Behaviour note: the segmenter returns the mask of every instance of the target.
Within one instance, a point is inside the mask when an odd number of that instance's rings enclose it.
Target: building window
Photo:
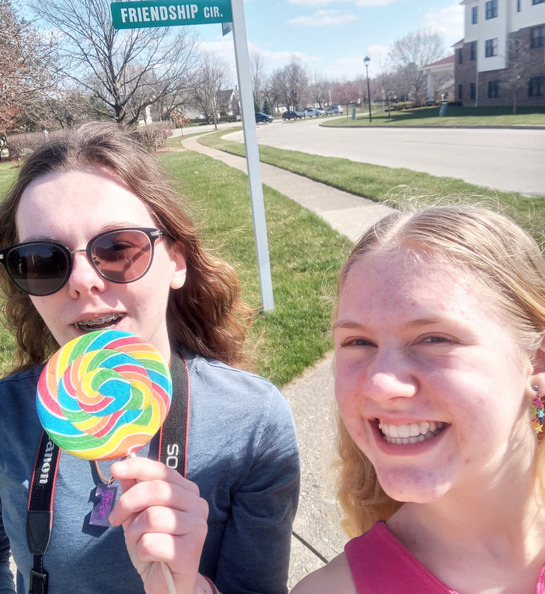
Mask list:
[[[521,10],[521,0],[517,0],[517,12],[520,12]]]
[[[488,98],[498,98],[499,96],[499,81],[495,80],[497,81],[489,81],[488,86]]]
[[[472,8],[471,24],[477,24],[478,20],[478,7],[476,6]]]
[[[530,29],[530,48],[538,48],[545,47],[545,25],[544,25]]]
[[[529,97],[538,97],[545,96],[545,76],[536,77],[530,78],[529,84],[529,88],[528,93]]]
[[[487,20],[489,19],[496,18],[498,15],[498,0],[490,0],[485,3],[485,16]]]
[[[461,64],[463,63],[463,53],[462,49],[459,49],[458,52],[458,63]]]
[[[485,41],[485,57],[490,57],[497,56],[498,54],[498,40],[499,39],[495,38],[494,39],[490,39]]]
[[[470,98],[471,100],[475,100],[476,96],[476,83],[472,82],[471,84],[470,82]]]
[[[458,100],[462,100],[463,98],[463,86],[464,85],[460,84],[458,86]]]
[[[470,58],[473,62],[474,61],[476,60],[477,48],[477,42],[472,42],[470,46]]]
[[[533,5],[535,5],[545,2],[545,0],[533,0]]]

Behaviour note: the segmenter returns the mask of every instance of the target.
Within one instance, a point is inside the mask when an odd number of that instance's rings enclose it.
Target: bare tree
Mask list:
[[[250,55],[250,69],[254,101],[257,106],[263,105],[263,101],[265,98],[264,88],[266,83],[265,68],[263,56],[260,52],[252,52]]]
[[[331,99],[331,83],[320,75],[314,73],[312,82],[309,86],[309,90],[314,104],[318,104],[319,107],[322,108],[330,103]]]
[[[358,85],[351,81],[340,83],[333,85],[332,94],[332,99],[334,104],[345,105],[348,116],[348,110],[349,104],[357,103],[360,97]]]
[[[192,101],[195,106],[199,108],[209,122],[214,124],[217,130],[217,117],[220,106],[220,93],[229,78],[227,64],[210,53],[205,53],[198,69],[199,75],[192,94]]]
[[[43,100],[44,94],[55,85],[55,71],[52,53],[55,45],[53,39],[39,34],[31,24],[18,16],[10,0],[0,0],[0,132],[9,132],[17,128],[24,119],[32,123],[32,113]]]
[[[412,97],[415,102],[422,104],[426,96],[426,76],[420,69],[424,66],[445,57],[445,50],[443,41],[439,33],[421,32],[408,35],[395,43],[389,54],[389,59],[394,69],[403,81],[404,93]]]
[[[134,123],[141,118],[146,107],[153,105],[166,95],[178,95],[188,84],[188,79],[193,71],[196,54],[194,35],[184,26],[175,35],[167,28],[147,28],[119,31],[114,29],[110,12],[110,2],[106,0],[30,0],[34,13],[59,31],[59,64],[65,76],[79,84],[96,99],[95,104],[99,115],[111,117],[119,122]]]
[[[310,100],[309,82],[308,75],[300,60],[294,54],[286,66],[273,72],[267,83],[267,98],[272,107],[279,104],[283,105],[288,109],[292,106],[296,107],[304,104]]]
[[[274,113],[281,100],[281,96],[285,95],[284,88],[284,75],[282,69],[276,69],[268,78],[265,83],[263,90],[264,97],[268,101],[272,111]],[[296,109],[296,98],[294,93],[293,97],[290,93],[291,103],[287,107],[291,107],[293,104],[293,109]]]
[[[508,68],[503,71],[501,79],[503,84],[509,89],[512,94],[513,106],[513,114],[517,113],[519,91],[528,87],[530,75],[529,63],[527,49],[520,36],[520,32],[511,33],[507,46],[508,54]]]
[[[91,119],[94,111],[90,96],[75,88],[69,88],[49,95],[45,100],[47,110],[44,116],[45,123],[51,122],[48,127],[53,127],[70,128],[84,121]]]

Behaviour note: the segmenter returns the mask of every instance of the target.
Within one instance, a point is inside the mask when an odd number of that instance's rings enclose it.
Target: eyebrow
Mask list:
[[[100,234],[105,232],[128,228],[147,228],[149,225],[144,225],[126,222],[122,222],[120,223],[110,223],[105,225],[96,233],[91,237],[95,237]],[[60,240],[55,237],[51,236],[41,235],[31,236],[27,238],[23,241],[19,240],[18,243],[25,243],[47,241],[47,242],[62,243]]]
[[[421,318],[409,321],[403,325],[409,328],[417,328],[425,326],[433,325],[445,320],[441,318],[437,317],[431,317],[429,318]],[[333,325],[333,330],[340,329],[351,329],[366,330],[366,327],[359,323],[354,321],[341,319]]]

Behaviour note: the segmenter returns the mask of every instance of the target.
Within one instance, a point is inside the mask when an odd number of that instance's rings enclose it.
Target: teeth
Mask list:
[[[94,319],[81,321],[76,323],[77,327],[82,330],[87,331],[93,330],[100,326],[101,327],[110,326],[114,324],[118,321],[121,316],[118,314],[113,314]]]
[[[447,423],[431,421],[421,421],[423,422],[413,423],[405,425],[390,425],[379,423],[379,427],[385,440],[390,443],[398,445],[404,445],[418,443],[432,438],[439,434]]]

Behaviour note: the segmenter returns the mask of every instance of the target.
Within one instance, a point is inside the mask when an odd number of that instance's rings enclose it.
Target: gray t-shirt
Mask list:
[[[299,494],[299,459],[292,413],[287,402],[272,384],[259,376],[184,351],[189,371],[189,416],[187,478],[195,482],[210,508],[207,537],[199,571],[213,580],[222,593],[285,593],[287,586],[291,531]],[[138,594],[144,592],[141,580],[131,563],[126,551],[122,528],[90,526],[89,521],[97,479],[94,463],[61,453],[54,498],[54,515],[51,541],[43,564],[49,575],[49,594],[86,593]],[[26,540],[26,522],[29,488],[42,429],[36,413],[35,393],[41,367],[0,380],[0,594],[14,593],[9,563],[10,549],[18,568],[16,593],[27,593],[32,559]],[[109,476],[110,461],[99,462],[103,476]],[[137,455],[147,455],[149,447],[145,447]]]

